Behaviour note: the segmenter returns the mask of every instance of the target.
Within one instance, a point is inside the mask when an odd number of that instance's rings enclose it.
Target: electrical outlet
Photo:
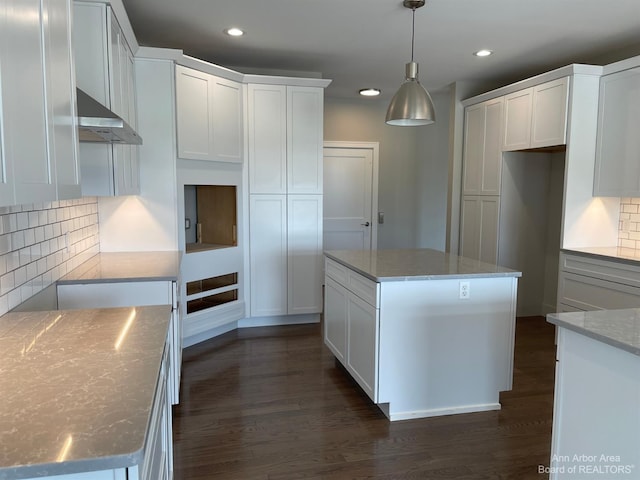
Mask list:
[[[459,298],[462,299],[469,299],[470,297],[470,285],[469,281],[460,281],[459,284]]]

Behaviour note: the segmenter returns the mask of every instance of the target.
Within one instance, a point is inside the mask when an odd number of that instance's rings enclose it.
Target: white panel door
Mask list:
[[[504,113],[503,151],[509,151],[526,149],[530,147],[532,106],[533,89],[529,88],[505,96]]]
[[[347,368],[357,382],[375,403],[378,399],[378,370],[379,318],[378,310],[355,295],[349,292],[347,300],[347,309],[348,313],[347,322],[347,336],[348,340],[347,355]]]
[[[248,88],[248,138],[249,188],[251,194],[262,193],[286,193],[287,185],[286,178],[287,152],[286,87],[275,85],[262,85],[250,84]]]
[[[325,250],[360,249],[372,249],[372,240],[374,228],[372,214],[374,208],[373,193],[373,150],[369,148],[344,148],[324,147],[324,201],[323,242]]]
[[[250,195],[249,215],[250,253],[251,316],[270,316],[287,314],[287,202],[286,195]]]
[[[327,277],[325,280],[325,300],[324,317],[323,322],[325,343],[340,362],[344,365],[346,364],[347,334],[347,299],[349,294],[347,290],[332,279]]]
[[[178,158],[201,160],[211,160],[213,156],[213,143],[210,133],[212,129],[211,120],[212,116],[210,110],[212,103],[210,98],[211,92],[209,85],[212,80],[212,76],[208,74],[176,65],[176,104],[178,148]]]
[[[323,89],[314,87],[287,87],[287,192],[298,194],[322,194],[323,190],[322,158],[323,152]]]
[[[213,131],[212,135],[214,159],[218,161],[233,162],[243,162],[243,144],[242,97],[242,85],[233,81],[217,77],[213,77],[211,85],[212,90],[211,97],[214,103],[211,110]]]
[[[485,118],[486,108],[484,103],[470,106],[465,109],[464,124],[463,176],[463,195],[476,195],[480,193],[481,187],[479,182],[483,163],[485,123]]]
[[[566,132],[569,77],[562,78],[533,87],[533,100],[531,134],[531,148],[545,147],[549,146],[562,145],[566,143]]]
[[[288,227],[288,314],[297,314],[318,313],[322,311],[322,248],[322,195],[288,195],[287,209]]]
[[[460,255],[466,257],[493,264],[497,263],[500,201],[500,196],[464,196],[462,204],[460,247]]]

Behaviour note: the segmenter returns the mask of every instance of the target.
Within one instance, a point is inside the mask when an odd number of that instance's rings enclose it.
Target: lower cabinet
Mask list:
[[[461,226],[460,239],[460,255],[466,257],[493,264],[497,263],[498,252],[499,217],[500,209],[500,196],[474,196],[464,195],[462,202]]]
[[[375,305],[366,301],[355,293],[360,285],[373,284],[373,289],[377,289],[375,283],[350,271],[330,260],[326,260],[325,269],[327,273],[325,284],[324,337],[325,343],[361,387],[374,402],[378,402],[378,357],[379,311]],[[329,276],[337,272],[338,280],[342,280],[342,284]]]
[[[561,253],[560,258],[557,307],[559,311],[591,310],[633,308],[640,307],[640,268],[632,264],[587,256]]]

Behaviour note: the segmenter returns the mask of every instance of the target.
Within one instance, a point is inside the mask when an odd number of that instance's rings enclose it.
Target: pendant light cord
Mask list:
[[[415,13],[416,9],[414,6],[412,9],[412,31],[411,52],[411,62],[415,61],[414,60],[414,51],[415,31]]]

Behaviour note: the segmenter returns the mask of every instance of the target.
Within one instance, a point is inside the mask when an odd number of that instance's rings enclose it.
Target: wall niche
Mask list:
[[[185,240],[187,253],[232,247],[237,246],[237,187],[233,185],[184,185],[185,214]]]

